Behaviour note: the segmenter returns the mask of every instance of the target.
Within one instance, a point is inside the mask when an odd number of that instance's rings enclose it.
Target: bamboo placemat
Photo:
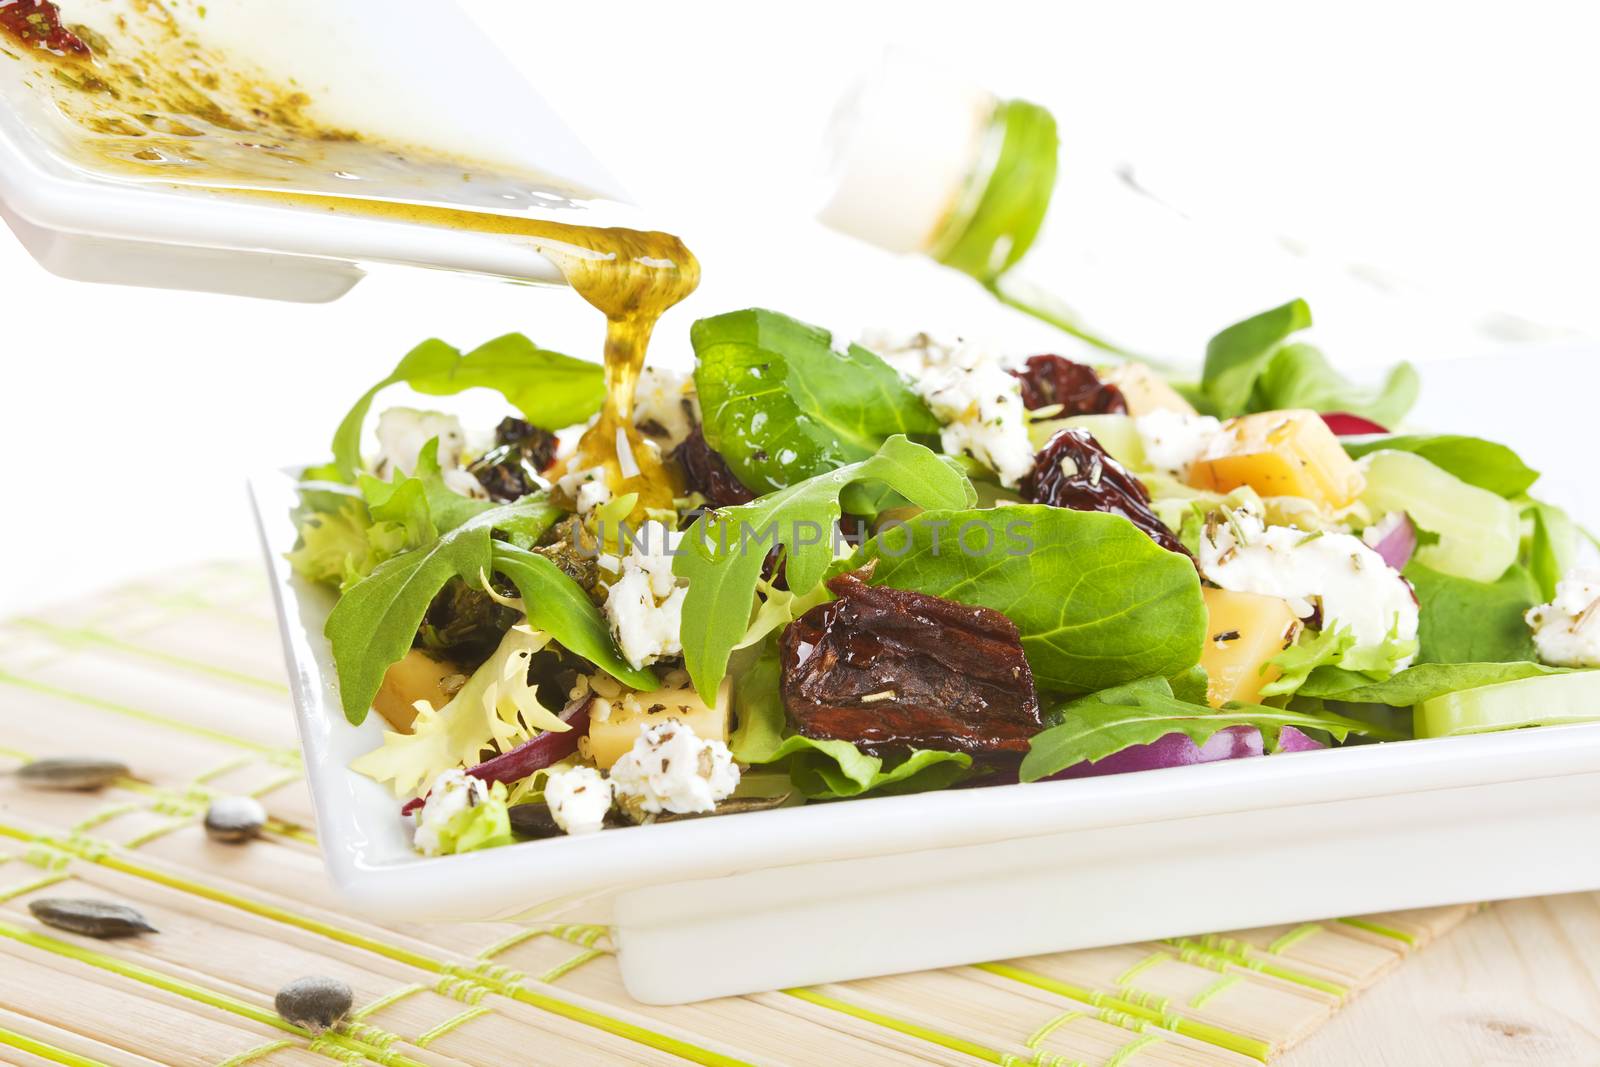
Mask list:
[[[48,754],[105,754],[124,760],[137,776],[94,794],[44,793],[0,777],[0,1062],[163,1065],[426,1064],[992,1064],[1045,1067],[1209,1067],[1269,1060],[1315,1031],[1345,1003],[1471,913],[1464,905],[1051,955],[666,1008],[637,1005],[622,990],[606,929],[581,925],[379,925],[342,909],[321,873],[269,597],[257,566],[217,562],[0,624],[0,771]],[[136,905],[162,932],[124,941],[93,941],[40,925],[26,903],[41,895],[91,896]],[[298,976],[320,974],[346,980],[356,992],[355,1023],[315,1039],[279,1020],[271,1004],[276,988]],[[198,825],[210,796],[243,793],[259,796],[273,817],[264,838],[243,846],[211,842]]]

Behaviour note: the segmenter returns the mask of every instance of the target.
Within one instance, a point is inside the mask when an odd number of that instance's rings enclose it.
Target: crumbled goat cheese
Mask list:
[[[604,820],[612,805],[612,785],[594,768],[580,765],[563,770],[552,771],[547,777],[544,786],[544,797],[555,823],[568,834],[590,833],[602,829]]]
[[[376,433],[381,448],[374,468],[378,477],[388,479],[396,474],[413,474],[420,452],[430,439],[438,438],[437,457],[446,487],[461,495],[485,500],[488,494],[473,475],[461,467],[467,442],[459,420],[454,416],[438,412],[398,407],[385,410],[379,417]]]
[[[672,573],[673,557],[682,535],[660,522],[646,521],[633,537],[629,552],[621,561],[619,578],[609,586],[604,608],[620,651],[634,667],[640,668],[665,657],[681,653],[680,626],[682,605],[687,592],[687,584]]]
[[[1600,667],[1600,570],[1588,568],[1572,571],[1559,582],[1552,602],[1529,609],[1524,618],[1532,629],[1534,643],[1540,659],[1551,666],[1584,667]]]
[[[737,787],[741,773],[727,746],[722,741],[702,739],[685,723],[670,721],[644,728],[631,749],[617,760],[610,772],[612,786],[620,802],[630,797],[644,813],[669,812],[683,814],[710,812]]]
[[[869,334],[861,342],[898,370],[943,425],[941,444],[947,454],[965,454],[997,472],[1003,485],[1013,488],[1032,470],[1035,451],[1029,436],[1020,383],[1005,367],[1001,359],[983,347],[962,340],[952,347],[922,334],[898,342],[881,334]]]
[[[577,512],[582,516],[611,500],[611,491],[606,479],[606,469],[602,465],[589,468],[575,470],[559,478],[556,483],[560,492],[574,499]]]
[[[647,365],[640,373],[635,396],[634,424],[665,449],[670,449],[683,441],[700,419],[697,396],[690,375]]]
[[[1311,618],[1320,604],[1323,628],[1344,627],[1354,636],[1356,649],[1376,649],[1392,636],[1405,642],[1417,638],[1419,610],[1410,585],[1373,550],[1352,534],[1331,532],[1311,533],[1289,526],[1265,526],[1260,517],[1245,508],[1235,508],[1232,522],[1221,522],[1200,537],[1199,565],[1202,575],[1224,589],[1285,598],[1300,618]],[[1396,670],[1410,665],[1411,656],[1399,661]]]
[[[1159,409],[1135,418],[1135,428],[1141,440],[1148,464],[1154,469],[1182,478],[1192,463],[1198,458],[1221,429],[1221,422],[1213,417]]]
[[[441,829],[457,815],[489,799],[489,785],[482,780],[468,775],[460,769],[442,771],[429,786],[423,806],[416,814],[416,826],[413,838],[414,847],[425,855],[440,855],[443,851],[440,835]]]

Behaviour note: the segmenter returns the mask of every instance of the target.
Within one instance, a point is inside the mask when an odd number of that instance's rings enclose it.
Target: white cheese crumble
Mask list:
[[[1144,449],[1146,460],[1152,468],[1183,479],[1192,464],[1221,430],[1221,422],[1215,417],[1159,409],[1135,418],[1134,424]]]
[[[1374,551],[1352,534],[1331,532],[1310,533],[1289,526],[1265,526],[1260,517],[1246,508],[1235,508],[1232,522],[1222,522],[1201,535],[1198,561],[1202,575],[1224,589],[1286,598],[1299,618],[1312,617],[1320,604],[1323,628],[1345,627],[1356,640],[1352,650],[1376,650],[1392,636],[1404,642],[1417,638],[1419,609],[1409,584]],[[1398,661],[1396,670],[1409,666],[1412,656]]]
[[[415,816],[416,826],[413,838],[413,846],[424,855],[434,856],[444,853],[439,831],[457,815],[489,799],[489,785],[482,780],[468,775],[461,769],[449,769],[437,775],[427,790],[425,803]]]
[[[668,450],[686,438],[699,418],[698,402],[691,375],[647,365],[639,375],[635,397],[634,424]]]
[[[379,417],[376,433],[381,448],[374,467],[377,477],[389,479],[397,472],[408,476],[413,473],[421,451],[430,439],[438,438],[437,457],[444,483],[452,491],[464,496],[486,499],[487,493],[475,477],[462,467],[466,443],[464,432],[457,417],[439,412],[398,407],[385,410]]]
[[[867,334],[861,342],[898,370],[943,425],[941,443],[945,453],[966,454],[996,472],[1005,487],[1015,488],[1032,469],[1035,451],[1027,430],[1027,416],[1019,380],[1006,369],[1002,360],[985,347],[961,340],[951,347],[922,333],[898,342],[882,334]]]
[[[651,813],[669,812],[683,814],[710,812],[737,787],[741,774],[726,744],[718,740],[703,740],[685,723],[670,721],[644,728],[631,749],[617,760],[610,772],[612,786],[618,798],[632,798],[643,812]]]
[[[557,825],[567,834],[581,834],[599,831],[612,805],[612,785],[594,768],[580,765],[563,770],[554,770],[547,776],[544,786],[544,798]]]
[[[559,478],[556,483],[558,490],[573,499],[578,513],[584,515],[609,501],[612,494],[606,479],[606,470],[603,465],[571,471]]]
[[[1552,602],[1532,608],[1525,614],[1540,660],[1551,666],[1584,667],[1600,667],[1600,570],[1588,568],[1572,571],[1559,582]]]
[[[683,536],[662,522],[646,521],[634,535],[628,554],[621,559],[620,576],[608,589],[604,609],[620,652],[634,667],[639,668],[663,658],[681,653],[680,626],[682,605],[687,592],[687,584],[672,573],[673,554]]]

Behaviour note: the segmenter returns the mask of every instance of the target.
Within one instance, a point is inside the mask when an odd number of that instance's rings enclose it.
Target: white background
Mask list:
[[[662,226],[678,229],[699,252],[707,278],[700,294],[662,324],[661,358],[685,359],[687,325],[695,316],[759,302],[828,324],[934,327],[997,336],[1019,347],[1061,345],[1047,332],[998,309],[966,280],[928,265],[886,256],[808,226],[800,190],[815,167],[817,135],[837,93],[886,41],[908,46],[999,92],[1042,101],[1057,114],[1070,160],[1132,163],[1141,179],[1245,248],[1287,234],[1333,279],[1381,276],[1402,297],[1386,310],[1342,298],[1330,280],[1325,302],[1346,311],[1336,325],[1336,357],[1357,368],[1402,354],[1425,359],[1486,351],[1507,338],[1584,338],[1600,323],[1595,101],[1600,100],[1593,6],[1585,4],[965,4],[533,4],[523,0],[466,0],[464,5]],[[333,426],[350,400],[416,341],[434,334],[466,346],[513,329],[576,355],[597,353],[601,323],[575,296],[421,272],[379,271],[334,305],[310,306],[66,282],[46,274],[0,231],[0,471],[0,610],[18,610],[191,559],[246,555],[256,550],[241,479],[251,469],[323,456]],[[1239,293],[1224,266],[1187,286],[1134,277],[1118,289],[1152,316],[1202,316],[1217,326],[1298,293],[1298,277]],[[1529,451],[1554,455],[1568,434],[1546,406],[1580,415],[1593,401],[1527,365],[1529,379],[1507,383],[1503,401],[1521,423],[1546,433]]]

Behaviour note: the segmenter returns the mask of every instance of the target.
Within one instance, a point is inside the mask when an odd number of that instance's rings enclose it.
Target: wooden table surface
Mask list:
[[[1333,1019],[1312,1038],[1276,1062],[1279,1067],[1462,1067],[1469,1065],[1535,1065],[1542,1067],[1593,1067],[1600,1064],[1600,892],[1496,903],[1425,949]]]

